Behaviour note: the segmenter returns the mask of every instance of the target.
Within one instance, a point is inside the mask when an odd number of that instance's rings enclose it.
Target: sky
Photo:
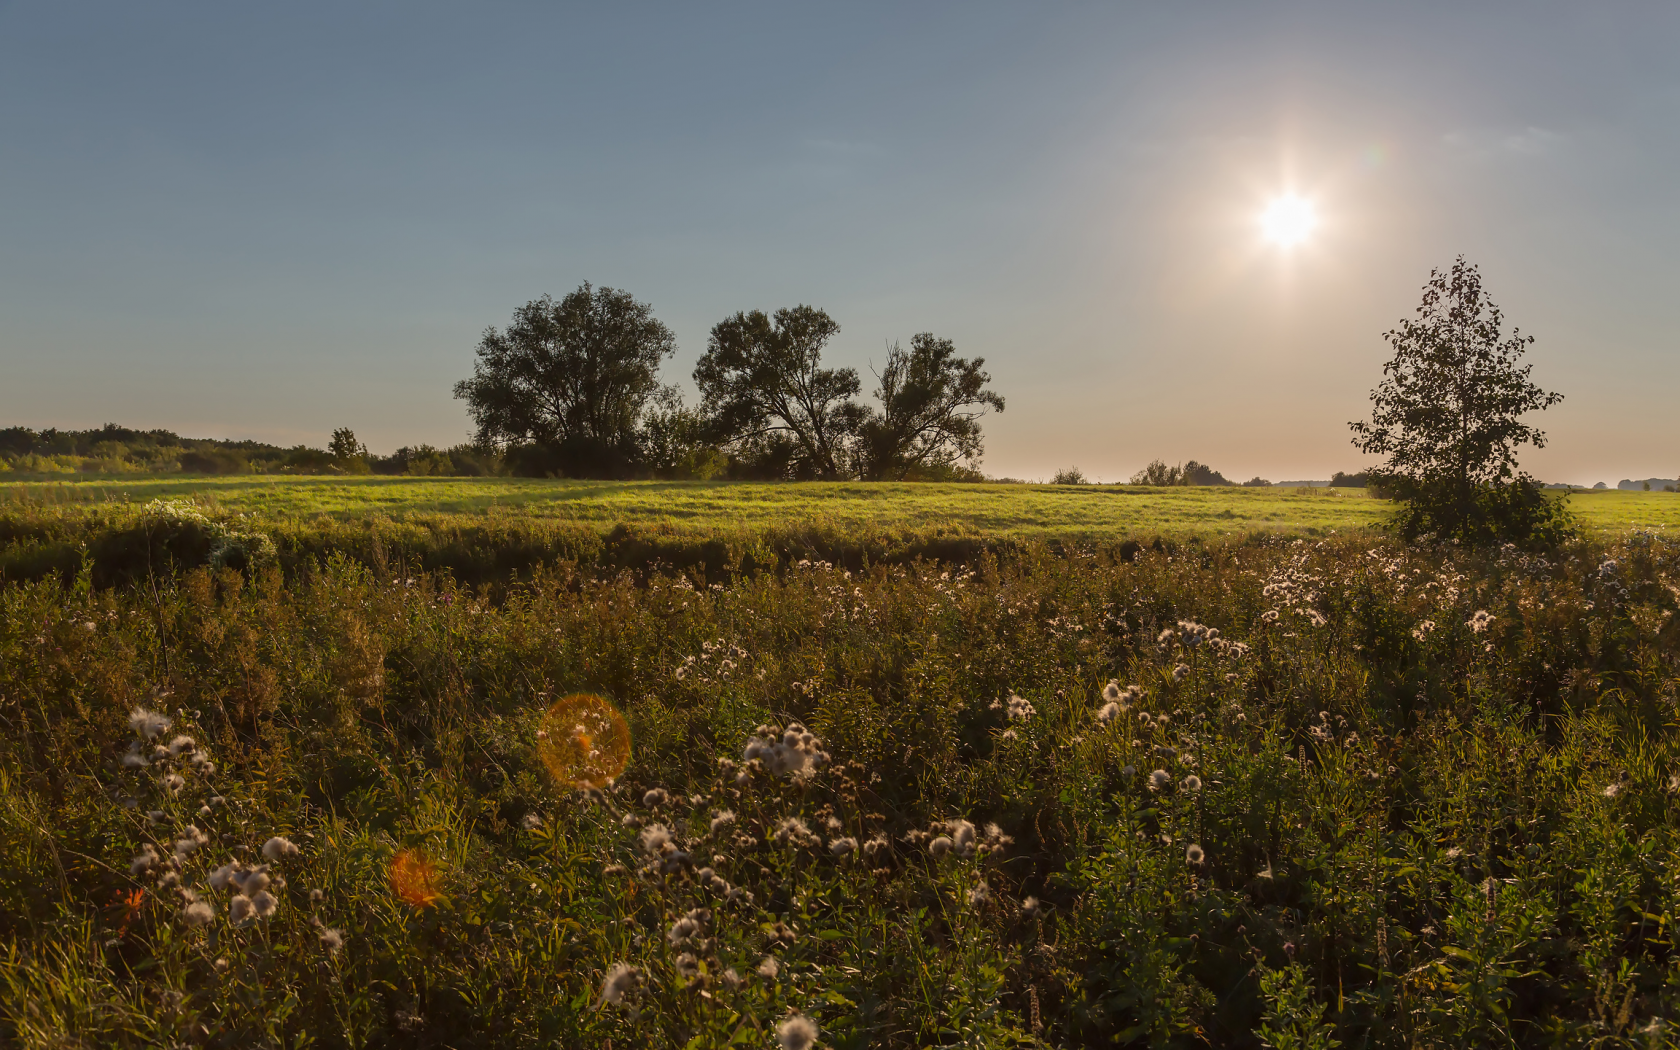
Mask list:
[[[1680,4],[1153,4],[926,2],[803,4],[52,3],[0,0],[0,427],[160,426],[184,434],[323,445],[333,427],[350,426],[375,450],[465,441],[471,423],[451,387],[470,373],[478,337],[527,300],[593,283],[630,290],[675,331],[680,347],[664,378],[686,385],[712,325],[735,311],[815,304],[842,325],[825,360],[870,374],[890,344],[927,330],[984,359],[1008,410],[986,421],[986,472],[1033,480],[1074,465],[1091,478],[1120,481],[1153,459],[1203,461],[1234,480],[1322,478],[1367,464],[1348,439],[1391,352],[1381,335],[1414,310],[1429,272],[1465,254],[1510,322],[1532,336],[1533,379],[1566,399],[1536,419],[1550,442],[1522,460],[1541,479],[1582,483],[1680,474],[1680,92]],[[1288,193],[1312,202],[1318,222],[1308,239],[1288,249],[1263,239],[1259,215]]]

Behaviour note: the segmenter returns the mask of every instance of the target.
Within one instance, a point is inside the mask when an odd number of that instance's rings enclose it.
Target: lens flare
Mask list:
[[[441,893],[436,887],[436,869],[422,851],[404,849],[395,854],[390,865],[389,876],[394,893],[407,904],[415,908],[431,907],[440,899]]]
[[[629,760],[631,751],[631,734],[625,719],[611,704],[597,696],[589,694],[573,694],[555,702],[544,715],[538,738],[538,754],[558,782],[579,789],[605,787],[621,775]]]

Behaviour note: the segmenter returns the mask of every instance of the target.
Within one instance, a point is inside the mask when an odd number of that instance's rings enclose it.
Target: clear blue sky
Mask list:
[[[469,372],[478,334],[528,299],[591,281],[632,290],[678,333],[669,379],[686,382],[712,323],[739,309],[818,304],[842,324],[831,359],[867,370],[889,342],[930,330],[985,358],[1009,410],[988,425],[988,472],[1040,478],[1069,463],[1112,481],[1154,458],[1203,460],[1237,479],[1322,477],[1360,462],[1347,437],[1388,354],[1380,334],[1413,308],[1429,269],[1467,253],[1510,319],[1534,336],[1535,379],[1568,397],[1540,420],[1554,441],[1524,463],[1547,480],[1593,481],[1680,473],[1680,4],[684,4],[0,3],[0,425],[82,427],[112,421],[194,434],[322,444],[331,428],[349,424],[375,448],[463,440],[469,423],[450,386]],[[1271,198],[1292,191],[1315,202],[1321,223],[1307,243],[1286,251],[1260,241],[1256,217]]]

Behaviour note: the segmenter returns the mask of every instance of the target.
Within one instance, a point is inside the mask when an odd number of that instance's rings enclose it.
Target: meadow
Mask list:
[[[1680,710],[1680,548],[1662,533],[1672,494],[1577,496],[1576,508],[1618,508],[1565,548],[1540,552],[1399,546],[1373,527],[1384,504],[1353,495],[941,486],[724,487],[245,479],[209,482],[214,499],[148,505],[178,489],[8,488],[0,522],[0,814],[0,1041],[17,1046],[785,1046],[1026,1046],[1669,1046],[1680,1005],[1680,753],[1673,736]],[[516,559],[473,548],[547,536]],[[964,521],[971,500],[995,516]]]

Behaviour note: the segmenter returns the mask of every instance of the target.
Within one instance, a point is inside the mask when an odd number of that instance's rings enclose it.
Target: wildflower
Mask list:
[[[1121,713],[1121,707],[1117,701],[1110,700],[1097,711],[1096,719],[1099,723],[1105,725],[1111,723],[1117,719]]]
[[[213,906],[207,902],[193,898],[186,903],[181,910],[180,917],[187,926],[194,927],[207,924],[214,918],[215,910]]]
[[[209,877],[210,886],[218,892],[226,890],[232,881],[237,868],[236,862],[230,862],[212,871]]]
[[[773,956],[766,955],[756,967],[756,973],[762,977],[773,980],[778,977],[780,970],[779,961]]]
[[[623,962],[619,962],[612,965],[607,972],[601,988],[600,1004],[621,1005],[626,995],[634,989],[641,979],[641,971],[635,966]]]
[[[237,885],[241,893],[250,896],[266,890],[271,881],[265,865],[249,869],[236,869],[230,878]]]
[[[323,890],[319,888],[310,889],[309,895],[309,899],[312,904],[321,902],[325,895]]]
[[[700,924],[690,915],[686,915],[677,920],[667,932],[667,939],[672,946],[677,946],[688,942],[694,935],[700,931]]]
[[[1040,902],[1035,896],[1029,896],[1024,898],[1021,902],[1020,908],[1022,916],[1029,919],[1038,917],[1040,910]]]
[[[141,875],[150,870],[160,859],[156,849],[149,843],[143,845],[140,851],[131,859],[131,872],[135,875]]]
[[[731,825],[735,822],[736,816],[731,810],[723,810],[714,815],[710,823],[710,831],[715,834],[722,829]]]
[[[1622,785],[1618,782],[1613,782],[1605,787],[1602,792],[1604,797],[1613,799],[1620,793]]]
[[[1121,689],[1117,680],[1110,680],[1105,686],[1102,694],[1105,701],[1112,703],[1117,703],[1121,697]]]
[[[732,990],[739,988],[742,983],[742,979],[739,973],[732,967],[724,970],[720,976],[721,979],[726,986]]]
[[[238,894],[231,899],[229,905],[229,919],[236,926],[245,926],[255,920],[256,914],[252,899],[242,894]]]
[[[938,836],[929,843],[929,850],[933,857],[937,859],[941,858],[952,849],[953,844],[950,838],[946,836]]]
[[[862,848],[865,855],[872,860],[882,853],[890,849],[890,840],[883,834],[879,834],[864,843]]]
[[[1205,857],[1202,847],[1198,844],[1192,843],[1187,847],[1186,854],[1186,862],[1192,865],[1199,866],[1203,864]]]
[[[642,800],[644,806],[651,809],[668,804],[669,798],[668,794],[663,788],[654,788],[645,793]]]
[[[1121,775],[1124,777],[1129,778],[1134,775],[1136,771],[1136,767],[1129,764],[1121,769]]]
[[[985,904],[990,895],[989,886],[982,880],[976,884],[969,892],[967,896],[968,902],[971,907],[979,907]]]
[[[819,1034],[818,1026],[807,1017],[801,1014],[794,1014],[783,1021],[777,1026],[776,1033],[778,1042],[782,1050],[809,1050],[814,1045]]]
[[[331,954],[335,954],[342,948],[344,940],[343,932],[338,929],[326,928],[321,930],[318,936],[319,943]]]
[[[172,723],[168,717],[157,712],[138,706],[130,713],[129,726],[141,739],[150,740],[159,736],[169,728]]]
[[[178,795],[185,785],[185,781],[183,777],[175,773],[170,773],[163,778],[162,785],[173,795]]]
[[[833,839],[829,844],[830,851],[836,857],[843,857],[854,851],[858,847],[855,838],[848,837]]]
[[[1494,618],[1484,610],[1477,610],[1466,624],[1474,633],[1480,634],[1486,631]]]
[[[779,775],[803,776],[809,774],[815,766],[828,762],[828,753],[821,751],[821,740],[810,733],[798,722],[789,724],[779,740],[774,738],[769,726],[759,726],[760,735],[751,738],[743,750],[743,761],[760,760],[771,773]]]
[[[1191,774],[1184,779],[1182,785],[1188,792],[1199,792],[1202,787],[1202,782],[1198,776]]]
[[[640,832],[639,842],[643,851],[651,856],[659,854],[666,845],[670,844],[671,838],[669,831],[663,824],[654,823],[647,826]]]
[[[976,843],[976,831],[973,824],[963,819],[954,819],[947,824],[953,847],[964,857],[971,855],[974,851]]]
[[[1430,620],[1423,620],[1411,632],[1415,640],[1421,643],[1426,640],[1427,636],[1436,628],[1436,624]]]
[[[195,743],[192,737],[184,735],[178,735],[168,742],[168,751],[171,757],[178,757],[185,751],[189,752],[195,750]]]
[[[695,955],[689,952],[682,952],[673,961],[676,969],[683,977],[691,979],[698,975],[699,969],[699,962]]]
[[[796,817],[788,817],[781,822],[775,835],[776,841],[783,845],[807,845],[816,842],[817,838],[803,819]]]
[[[1033,705],[1025,699],[1012,693],[1008,700],[1007,711],[1008,718],[1012,721],[1025,721],[1031,718],[1035,711]]]
[[[173,851],[176,856],[182,858],[189,856],[197,849],[209,843],[209,837],[202,830],[195,825],[188,825],[184,831],[182,837],[174,842]]]
[[[1191,669],[1188,665],[1181,663],[1175,666],[1172,672],[1172,677],[1174,682],[1179,682],[1189,675]]]
[[[271,861],[277,861],[283,857],[297,855],[299,851],[297,846],[285,837],[276,836],[269,839],[263,846],[261,851],[264,857]]]
[[[124,755],[121,761],[122,767],[135,769],[144,768],[150,764],[148,759],[144,756],[135,752],[129,752]]]
[[[1019,734],[1013,729],[1009,729],[1004,731],[999,735],[999,739],[1003,741],[1014,741],[1019,739]]]
[[[1170,783],[1171,779],[1169,774],[1163,769],[1157,769],[1151,772],[1149,780],[1149,788],[1153,791],[1159,791],[1165,789]]]
[[[1445,851],[1444,856],[1450,860],[1455,860],[1462,856],[1463,852],[1461,848],[1454,846]]]

